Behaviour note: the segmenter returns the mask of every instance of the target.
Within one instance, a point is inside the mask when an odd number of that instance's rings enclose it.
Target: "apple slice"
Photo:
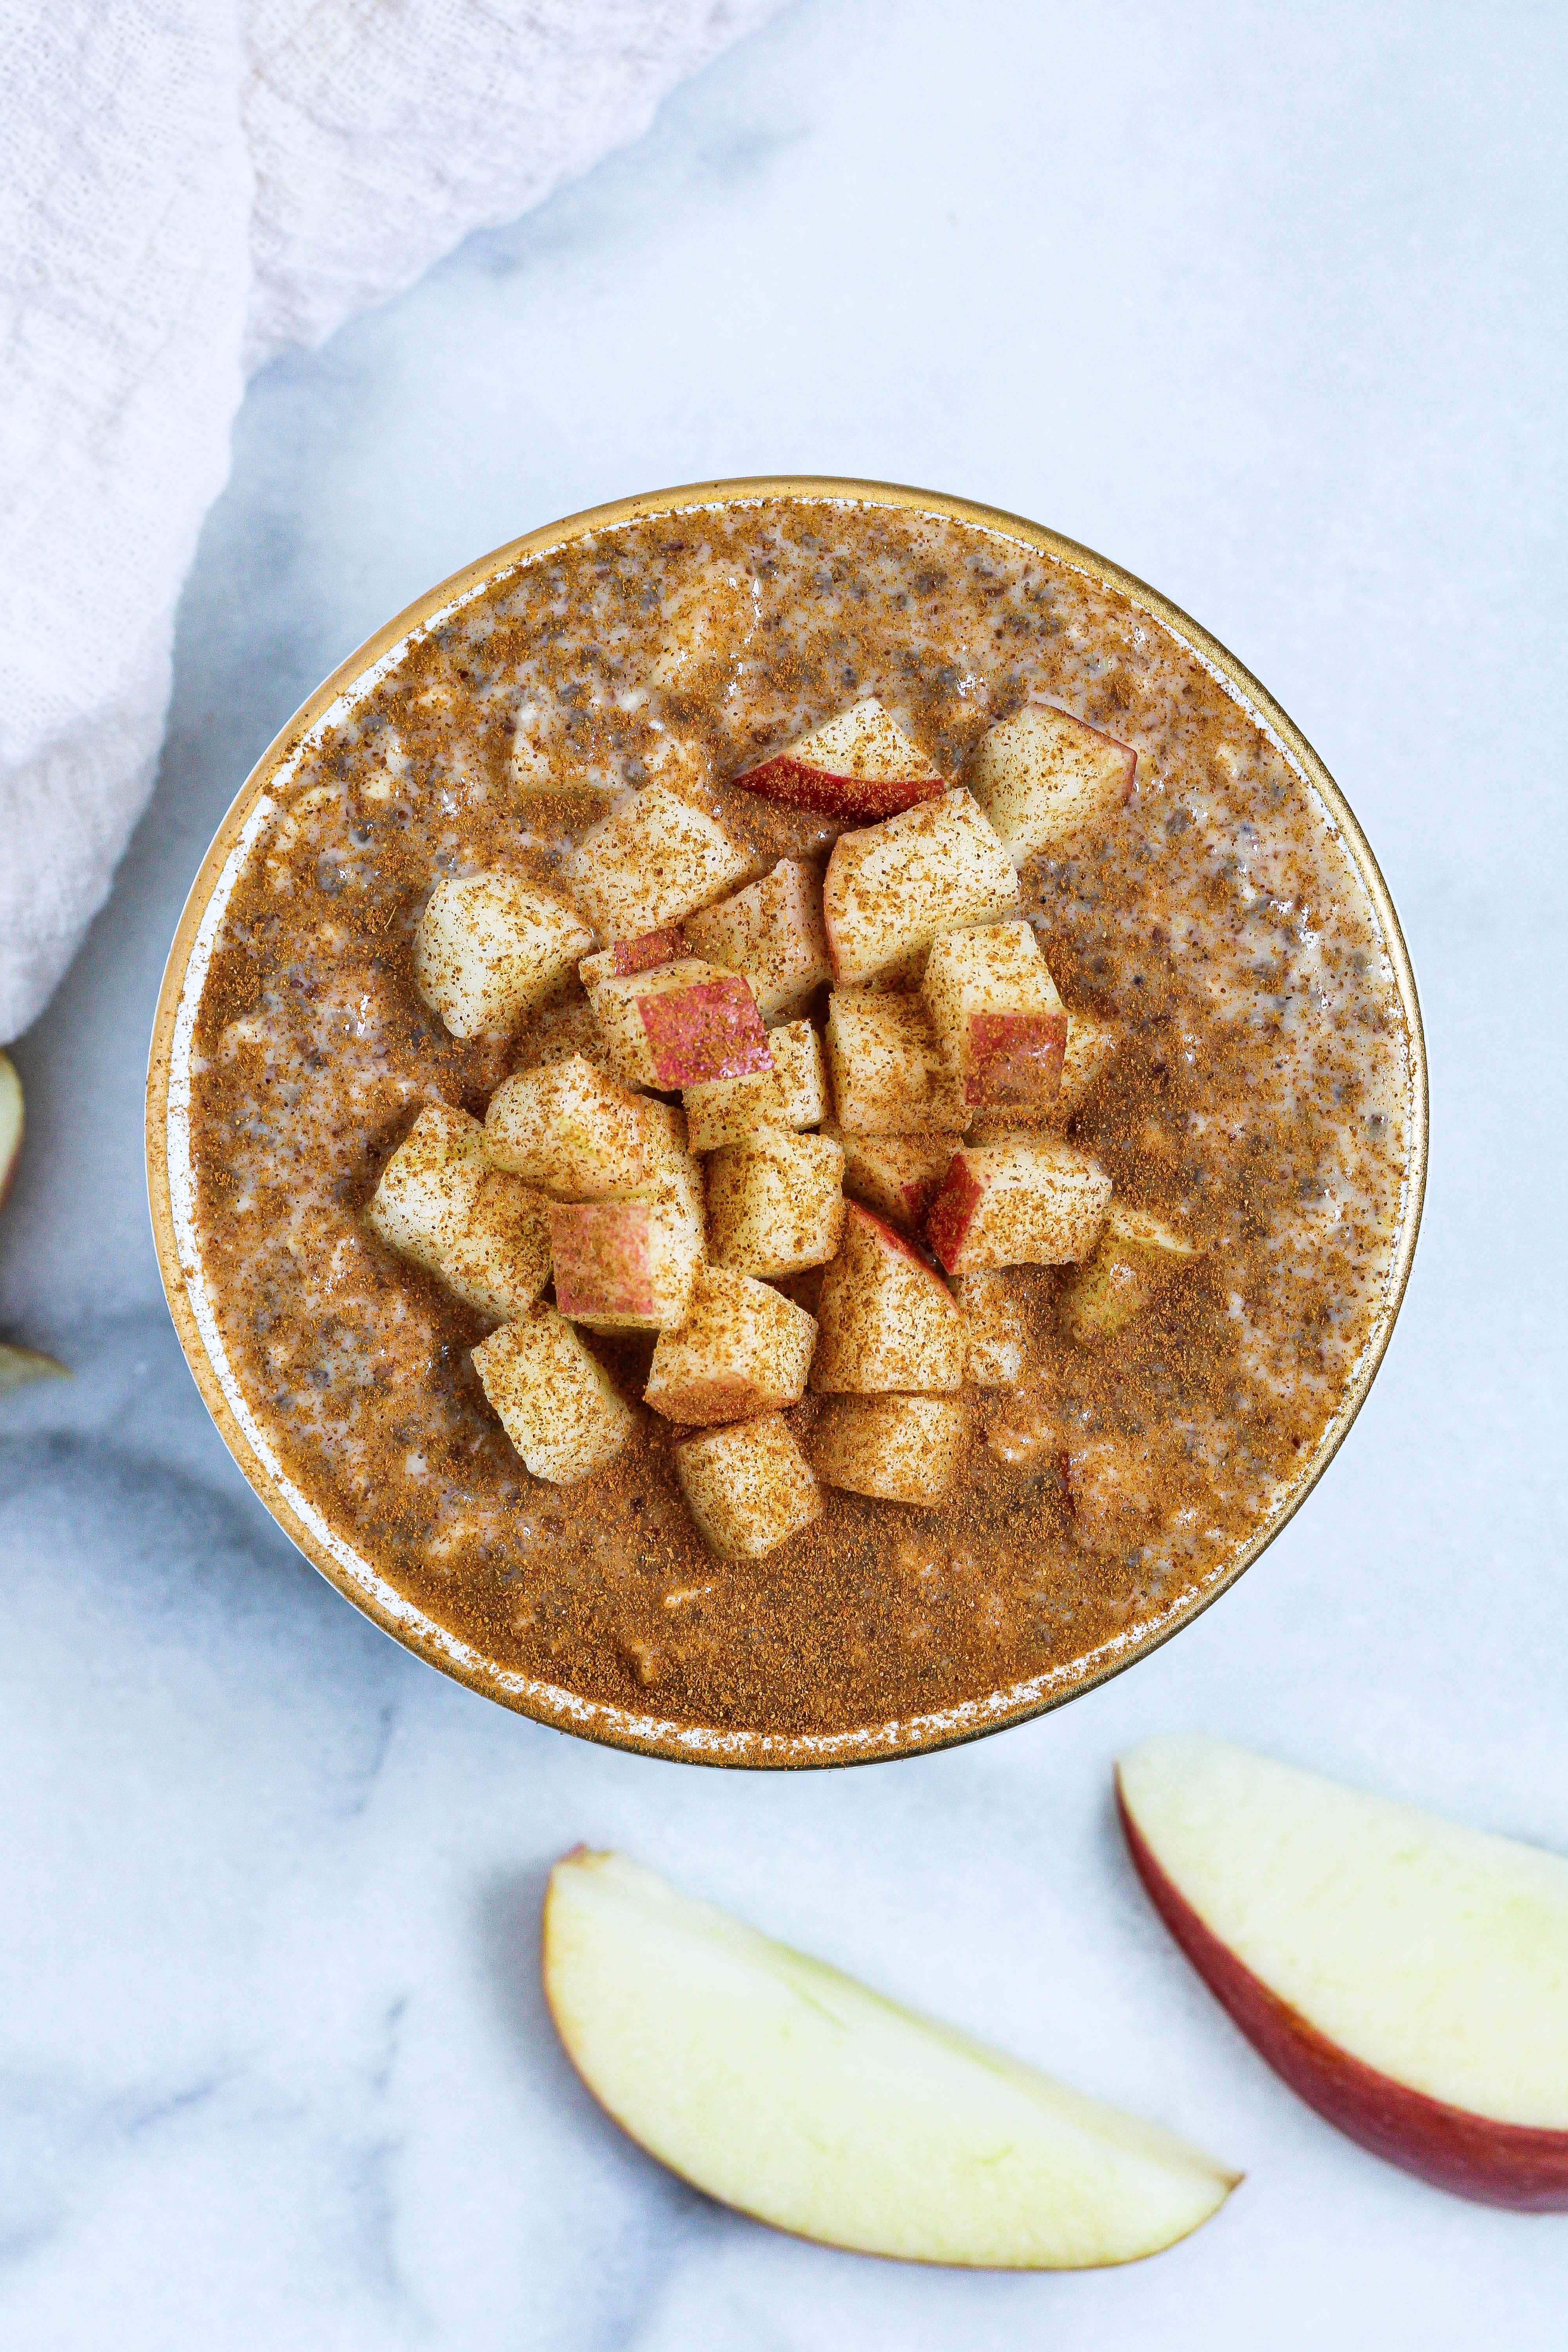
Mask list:
[[[20,1152],[25,1127],[25,1110],[23,1091],[19,1076],[8,1055],[0,1051],[0,1204],[4,1202],[10,1186]]]
[[[0,1396],[40,1379],[69,1378],[68,1368],[46,1354],[19,1345],[0,1342]]]
[[[830,1967],[769,1938],[715,1907],[684,1898],[660,1878],[619,1854],[578,1849],[555,1864],[543,1908],[542,1969],[546,2000],[569,2055],[592,2093],[637,2144],[710,2195],[773,2226],[826,2244],[904,2259],[973,2267],[1066,2269],[1119,2263],[1153,2253],[1184,2237],[1216,2210],[1240,2177],[1170,2133],[1085,2096],[952,2028],[899,2006]]]
[[[736,785],[772,801],[802,807],[847,822],[886,817],[942,793],[946,786],[939,771],[874,697],[868,697],[804,735],[782,752],[733,779]]]
[[[1118,1803],[1133,1862],[1166,1926],[1243,2032],[1306,2102],[1363,2146],[1436,2185],[1476,2200],[1528,2210],[1568,2210],[1568,1860],[1536,1847],[1471,1830],[1207,1738],[1176,1736],[1149,1741],[1117,1764]]]

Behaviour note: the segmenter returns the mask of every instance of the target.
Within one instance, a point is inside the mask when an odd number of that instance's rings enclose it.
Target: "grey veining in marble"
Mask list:
[[[1163,2347],[1556,2346],[1568,2284],[1568,2224],[1463,2207],[1358,2153],[1297,2104],[1241,2043],[1152,1921],[1116,1844],[1108,1766],[1132,1738],[1193,1723],[1568,1851],[1564,1692],[1563,703],[1562,13],[1521,5],[1045,9],[811,0],[677,97],[647,142],[515,228],[476,239],[413,293],[257,383],[183,609],[174,709],[155,803],[63,993],[17,1052],[33,1114],[26,1166],[0,1228],[0,1322],[60,1351],[77,1378],[0,1402],[0,2339],[16,2348],[600,2347]],[[1405,913],[1430,1025],[1436,1122],[1428,1222],[1406,1310],[1373,1400],[1322,1488],[1239,1589],[1156,1658],[1051,1719],[949,1755],[837,1776],[744,1780],[603,1753],[512,1719],[414,1663],[317,1580],[252,1500],[205,1419],[166,1321],[145,1223],[140,1101],[151,1005],[184,893],[224,805],[275,729],[320,676],[399,604],[470,555],[580,504],[656,483],[782,467],[874,474],[956,488],[1047,519],[1157,581],[1265,677],[1350,792]],[[535,1973],[538,1902],[550,1859],[577,1839],[619,1843],[693,1889],[1246,2165],[1243,2190],[1186,2246],[1122,2273],[1039,2280],[914,2272],[799,2246],[710,2207],[624,2144],[577,2087],[543,2017]]]

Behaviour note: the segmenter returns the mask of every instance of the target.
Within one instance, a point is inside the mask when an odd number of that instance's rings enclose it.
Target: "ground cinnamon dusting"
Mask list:
[[[204,1254],[235,1368],[290,1473],[418,1604],[495,1658],[583,1694],[717,1727],[831,1731],[952,1704],[1074,1658],[1219,1573],[1330,1421],[1385,1295],[1405,1155],[1409,1054],[1390,967],[1350,860],[1268,741],[1193,658],[1133,607],[1042,556],[969,524],[849,505],[759,502],[748,509],[621,528],[521,568],[425,639],[310,759],[233,897],[201,1005],[193,1131]],[[516,730],[552,764],[608,789],[655,775],[718,814],[757,855],[824,860],[836,828],[814,811],[756,801],[724,782],[862,694],[878,694],[945,775],[958,778],[984,728],[1035,698],[1053,698],[1139,750],[1137,800],[1084,858],[1026,867],[1021,901],[1068,1012],[1116,1022],[1125,1040],[1067,1131],[1110,1173],[1119,1197],[1177,1223],[1204,1253],[1113,1340],[1073,1348],[1057,1331],[1049,1271],[1010,1272],[1031,1367],[1017,1391],[984,1391],[957,1499],[930,1514],[829,1490],[821,1517],[763,1560],[718,1560],[700,1541],[674,1478],[671,1425],[640,1406],[628,1448],[593,1481],[563,1490],[531,1479],[487,1404],[468,1354],[494,1326],[383,1247],[363,1219],[381,1171],[426,1100],[479,1113],[507,1073],[597,1047],[577,982],[507,1045],[450,1039],[413,988],[410,935],[434,882],[495,867],[560,888],[572,849],[608,805],[599,790],[520,797],[509,781]],[[647,1379],[652,1336],[587,1343],[633,1399]],[[826,1401],[812,1397],[783,1417],[805,1445]],[[805,1277],[779,1286],[809,1308],[816,1286]]]

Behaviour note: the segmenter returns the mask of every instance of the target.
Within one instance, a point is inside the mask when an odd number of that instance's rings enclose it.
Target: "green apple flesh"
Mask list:
[[[1532,1846],[1471,1830],[1211,1739],[1188,1736],[1150,1741],[1117,1765],[1118,1795],[1132,1859],[1166,1925],[1242,2030],[1301,2096],[1361,2144],[1436,2184],[1479,2200],[1529,2210],[1568,2210],[1568,1860]]]
[[[544,1910],[543,1971],[548,2003],[574,2066],[616,2122],[651,2154],[713,2197],[787,2231],[839,2247],[931,2263],[1013,2268],[1071,2268],[1118,2263],[1155,2252],[1191,2232],[1220,2206],[1239,2176],[1170,2134],[1079,2095],[957,2032],[897,2006],[826,1965],[774,1942],[715,1908],[683,1898],[655,1874],[619,1855],[576,1850],[554,1867]]]

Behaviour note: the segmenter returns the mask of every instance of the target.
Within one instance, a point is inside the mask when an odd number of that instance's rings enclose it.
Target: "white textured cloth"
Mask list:
[[[645,128],[665,92],[779,5],[773,0],[0,0],[0,1042],[18,1034],[44,1005],[100,903],[149,792],[168,701],[174,609],[204,515],[226,477],[232,421],[248,373],[290,343],[317,344],[355,310],[405,287],[473,227],[507,221]]]

